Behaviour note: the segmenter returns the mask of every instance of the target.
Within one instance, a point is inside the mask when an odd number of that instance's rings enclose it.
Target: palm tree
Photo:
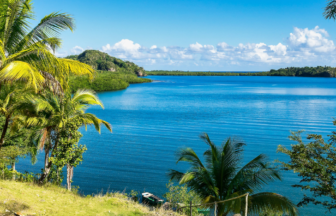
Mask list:
[[[185,173],[170,169],[169,174],[172,180],[178,180],[180,184],[186,184],[192,190],[193,190],[203,198],[205,203],[209,203],[217,201],[221,201],[242,195],[246,193],[250,193],[248,202],[249,209],[249,213],[254,213],[258,214],[265,211],[265,209],[271,209],[276,211],[283,212],[291,216],[298,215],[297,209],[293,203],[285,197],[275,193],[267,192],[256,193],[265,185],[270,182],[281,179],[279,171],[275,168],[270,166],[265,155],[261,154],[242,167],[240,167],[242,160],[242,155],[244,143],[237,142],[233,139],[229,138],[224,142],[222,146],[216,146],[210,139],[208,135],[205,133],[199,137],[211,148],[204,152],[204,165],[193,149],[189,148],[180,149],[177,153],[178,158],[177,163],[181,161],[188,162],[191,168]],[[244,213],[245,199],[242,198],[222,204],[218,204],[218,216],[228,215],[230,213]]]
[[[69,30],[73,31],[74,27],[74,20],[70,15],[63,13],[52,13],[44,17],[35,28],[30,28],[29,23],[34,17],[34,13],[32,7],[32,0],[0,0],[0,82],[24,81],[28,86],[32,87],[37,91],[40,86],[47,86],[55,92],[60,92],[67,87],[67,79],[70,73],[79,74],[88,74],[92,77],[93,70],[90,66],[73,60],[57,58],[53,53],[60,47],[62,43],[59,37],[59,33],[64,30]]]
[[[41,176],[39,182],[43,183],[45,179],[49,174],[52,164],[52,160],[49,160],[49,154],[52,159],[54,157],[59,143],[59,132],[66,127],[67,122],[78,122],[86,127],[89,125],[94,125],[95,129],[100,133],[102,123],[108,130],[112,131],[111,125],[107,122],[98,118],[94,115],[90,113],[85,113],[85,110],[91,105],[100,105],[103,109],[103,104],[98,98],[92,90],[79,90],[72,96],[69,92],[61,96],[55,95],[51,93],[46,93],[45,95],[31,96],[27,97],[26,104],[22,103],[25,108],[24,113],[26,117],[20,120],[25,123],[24,125],[28,127],[31,126],[36,126],[40,127],[39,147],[41,150],[44,146],[45,154],[45,160],[44,171]]]

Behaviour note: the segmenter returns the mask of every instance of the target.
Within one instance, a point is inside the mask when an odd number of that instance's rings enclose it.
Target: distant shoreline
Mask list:
[[[316,66],[318,67],[308,67],[298,68],[300,67],[283,68],[276,70],[272,70],[265,72],[266,71],[260,72],[209,72],[196,72],[176,71],[166,71],[162,70],[158,71],[146,71],[146,75],[165,76],[282,76],[305,77],[336,77],[336,68],[329,67]]]

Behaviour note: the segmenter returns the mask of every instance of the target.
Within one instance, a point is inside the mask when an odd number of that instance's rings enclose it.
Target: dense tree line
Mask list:
[[[151,75],[174,76],[286,76],[309,77],[336,77],[336,69],[332,67],[326,66],[318,66],[316,67],[293,67],[281,68],[277,70],[273,69],[267,72],[209,72],[197,72],[175,71],[168,71],[160,70],[146,71],[147,75]]]

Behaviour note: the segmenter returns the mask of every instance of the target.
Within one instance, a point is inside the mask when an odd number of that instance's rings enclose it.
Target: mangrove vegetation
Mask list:
[[[265,72],[215,72],[193,71],[189,72],[185,71],[170,71],[160,70],[146,71],[146,75],[167,76],[282,76],[305,77],[336,77],[336,68],[331,67],[327,66],[318,66],[316,67],[293,67],[281,68],[277,70],[272,69],[272,70]]]

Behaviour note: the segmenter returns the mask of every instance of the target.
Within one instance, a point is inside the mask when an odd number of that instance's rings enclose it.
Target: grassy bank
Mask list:
[[[146,207],[129,200],[125,195],[118,193],[109,194],[104,196],[100,195],[89,197],[83,197],[71,192],[68,192],[66,189],[55,186],[46,186],[40,187],[31,183],[24,183],[12,181],[0,181],[0,215],[14,215],[14,213],[21,213],[21,215],[55,215],[59,216],[78,215],[118,215],[122,216],[149,215],[176,215],[175,213],[159,210],[155,212],[151,211]]]
[[[142,83],[151,82],[151,80],[149,79],[144,78],[140,78],[133,74],[127,73],[122,73],[106,71],[98,71],[95,75],[93,80],[91,80],[86,76],[71,76],[69,81],[69,85],[71,89],[72,93],[79,89],[92,89],[97,92],[106,91],[120,90],[125,89],[130,85],[128,84]]]

